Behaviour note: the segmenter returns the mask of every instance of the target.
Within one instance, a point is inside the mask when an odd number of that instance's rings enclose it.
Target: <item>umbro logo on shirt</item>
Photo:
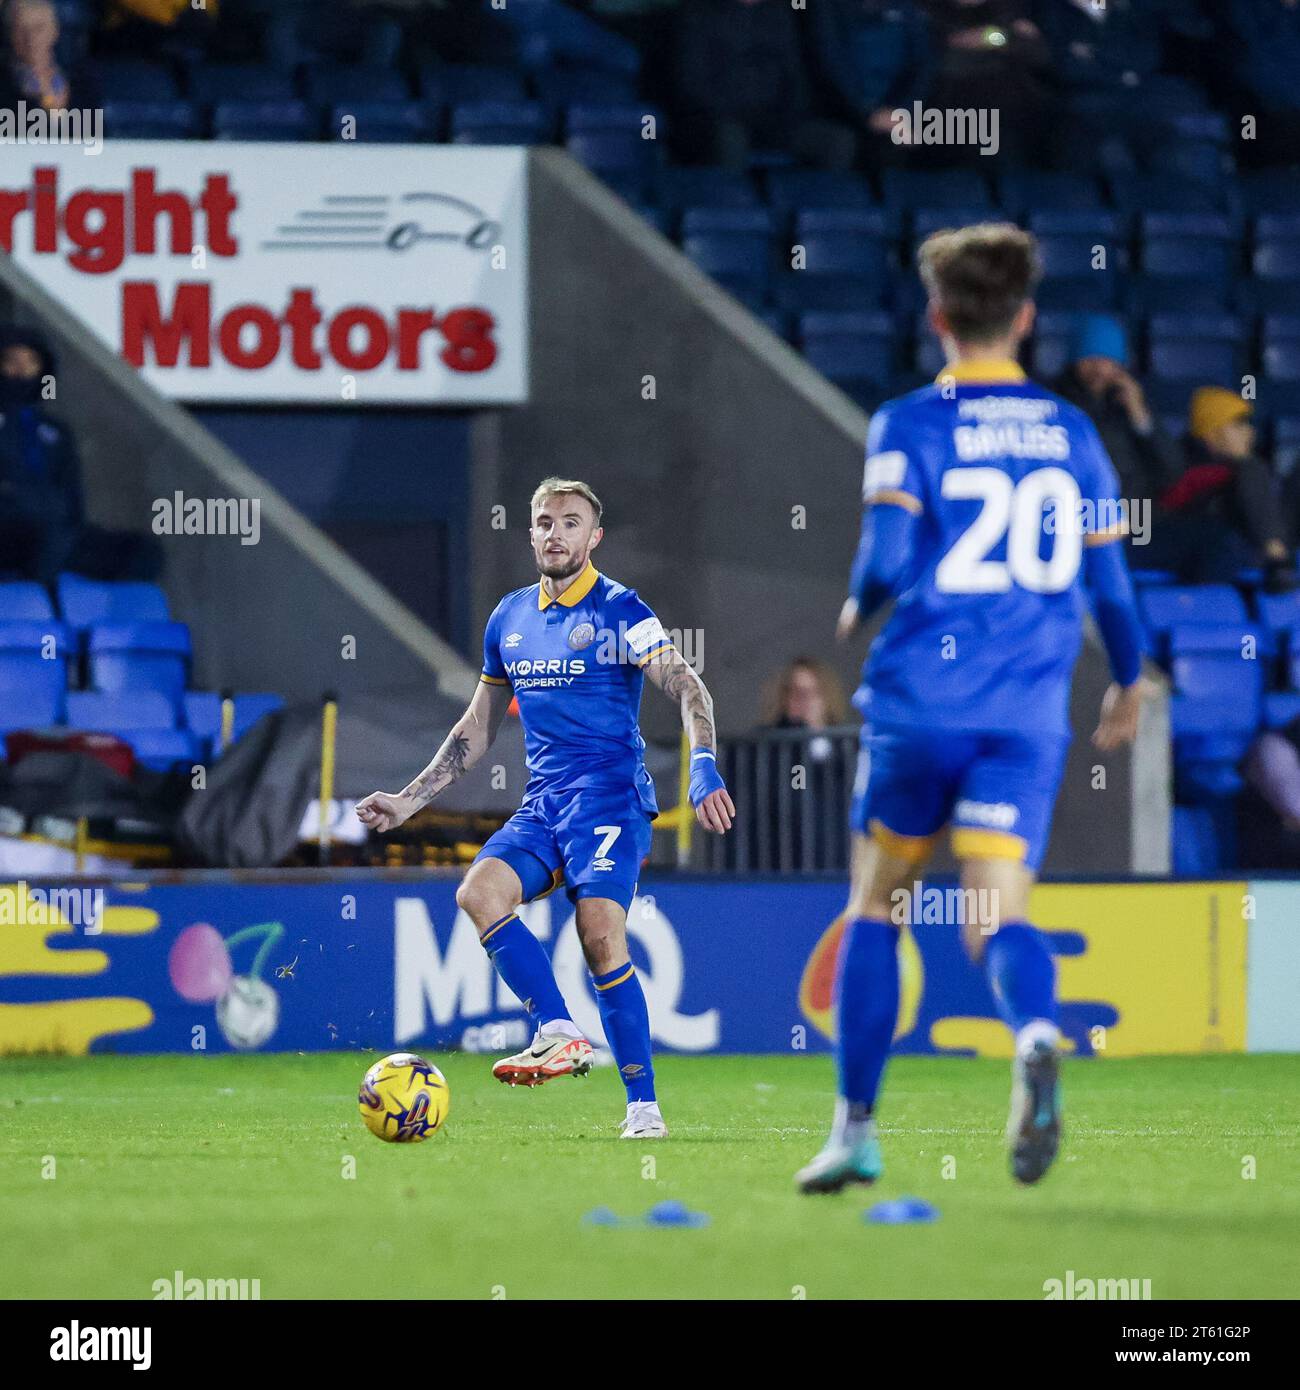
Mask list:
[[[522,640],[522,633],[514,632],[508,635],[502,645],[506,648],[515,648]]]

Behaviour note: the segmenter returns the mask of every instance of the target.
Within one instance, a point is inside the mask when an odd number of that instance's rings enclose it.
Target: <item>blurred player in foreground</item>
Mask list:
[[[1040,274],[1036,243],[1015,226],[996,224],[932,235],[917,258],[929,298],[929,323],[942,342],[948,364],[935,384],[883,405],[870,422],[861,539],[838,631],[843,639],[887,599],[896,604],[868,659],[856,701],[866,718],[854,809],[852,879],[837,975],[840,1098],[828,1144],[795,1178],[804,1192],[834,1191],[851,1182],[872,1183],[883,1170],[872,1111],[896,1025],[899,996],[897,946],[912,888],[940,831],[950,822],[965,903],[993,904],[960,925],[967,954],[983,966],[1000,1014],[1014,1034],[1013,1092],[1008,1131],[1012,1172],[1023,1183],[1037,1182],[1054,1160],[1061,1136],[1054,964],[1043,939],[1027,919],[1029,892],[1042,859],[1069,741],[1069,697],[1087,595],[1110,660],[1114,681],[1104,698],[1094,744],[1105,751],[1135,738],[1140,705],[1141,632],[1120,541],[1126,529],[1114,472],[1093,426],[1081,411],[1025,378],[1015,357],[1035,318],[1032,295]]]
[[[522,1002],[536,1032],[529,1048],[494,1065],[493,1074],[504,1083],[536,1086],[561,1075],[585,1075],[592,1065],[592,1046],[573,1022],[544,949],[516,914],[517,908],[563,883],[576,908],[577,927],[607,1037],[628,1095],[623,1138],[661,1138],[668,1133],[656,1099],[646,1001],[627,949],[626,916],[651,839],[651,821],[658,811],[637,721],[644,674],[678,704],[691,747],[690,798],[701,827],[721,834],[730,828],[735,809],[716,766],[712,697],[637,593],[598,573],[589,557],[602,538],[600,501],[583,482],[550,478],[539,484],[531,503],[531,542],[540,582],[506,595],[486,623],[483,673],[476,694],[432,762],[399,794],[375,792],[356,807],[361,822],[383,833],[401,824],[474,765],[491,746],[514,693],[518,699],[530,775],[521,809],[484,846],[457,892],[457,903],[471,917],[500,977]]]

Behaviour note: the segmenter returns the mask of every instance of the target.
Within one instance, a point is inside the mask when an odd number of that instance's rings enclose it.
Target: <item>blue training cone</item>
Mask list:
[[[863,1214],[863,1220],[875,1224],[903,1224],[928,1223],[937,1220],[939,1215],[938,1209],[921,1199],[913,1197],[904,1197],[898,1199],[883,1201],[876,1204]]]

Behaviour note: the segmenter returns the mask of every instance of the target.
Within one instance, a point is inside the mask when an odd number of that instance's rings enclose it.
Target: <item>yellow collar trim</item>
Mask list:
[[[567,607],[574,607],[584,599],[591,591],[601,576],[589,559],[586,567],[558,599],[552,598],[545,589],[545,580],[539,581],[538,610],[545,610],[554,603]]]
[[[974,382],[992,384],[1025,382],[1027,376],[1017,363],[1009,359],[968,359],[947,365],[935,380],[940,385],[946,378],[962,382]]]

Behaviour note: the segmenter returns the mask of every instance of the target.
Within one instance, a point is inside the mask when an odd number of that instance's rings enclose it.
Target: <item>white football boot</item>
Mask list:
[[[660,1139],[668,1137],[668,1130],[657,1102],[628,1102],[626,1118],[620,1123],[620,1139]]]
[[[547,1032],[544,1026],[537,1031],[528,1049],[495,1063],[492,1073],[495,1078],[508,1085],[534,1087],[560,1076],[586,1076],[593,1064],[593,1050],[590,1043],[578,1033],[575,1037],[567,1032]]]

